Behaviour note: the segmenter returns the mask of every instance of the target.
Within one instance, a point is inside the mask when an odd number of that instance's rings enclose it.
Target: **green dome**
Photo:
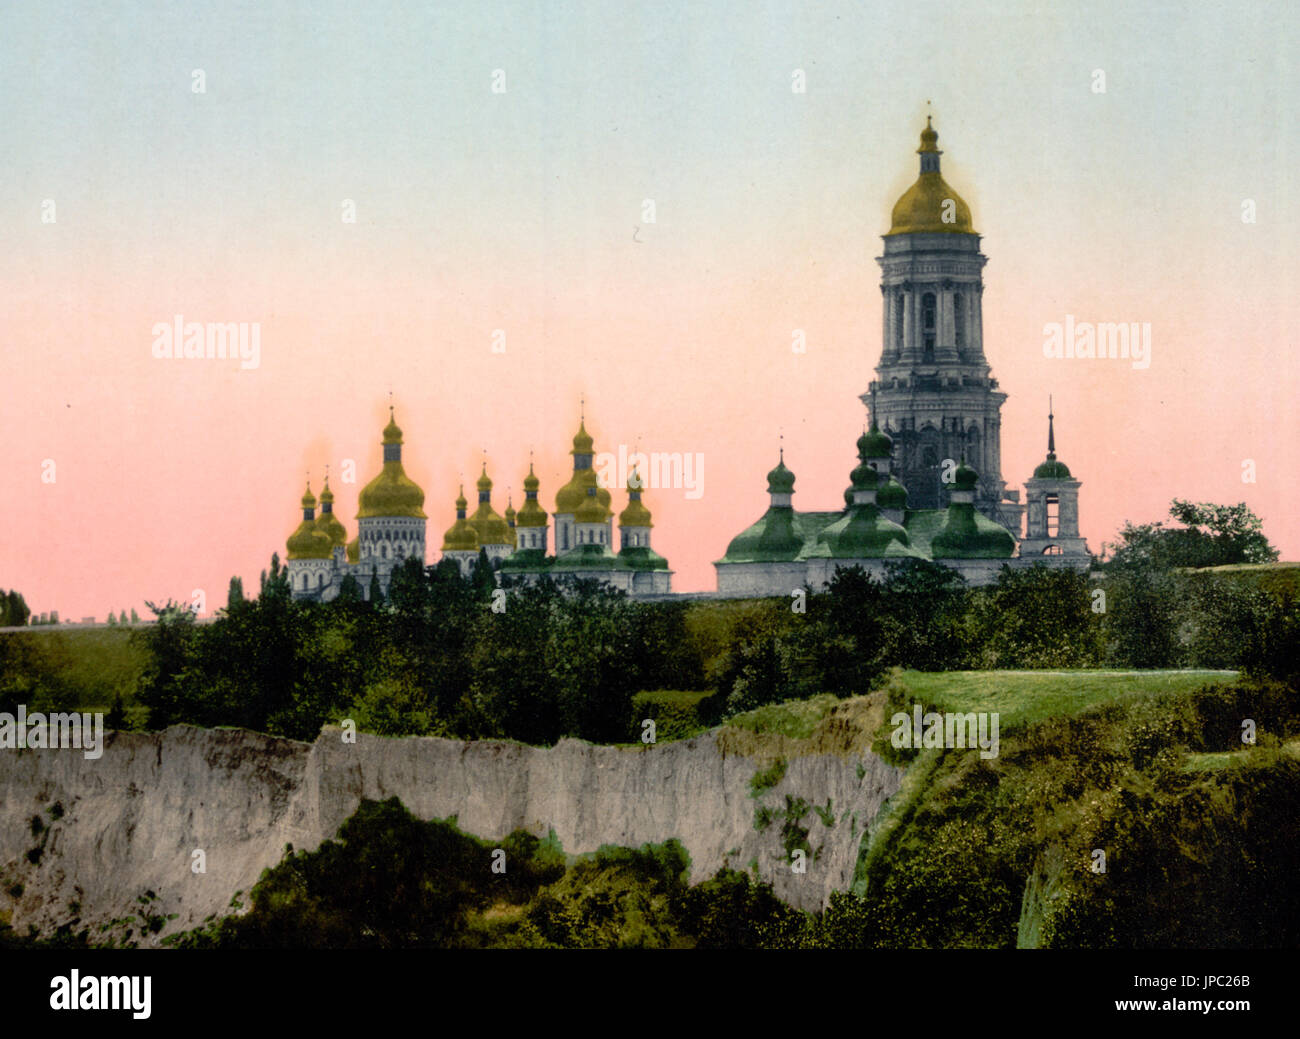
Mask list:
[[[891,474],[877,492],[877,503],[879,507],[884,508],[901,510],[906,508],[907,502],[907,493],[905,487]]]
[[[848,514],[826,527],[818,536],[820,551],[818,555],[847,559],[920,557],[920,553],[910,547],[910,538],[902,526],[885,518],[873,504],[854,506]]]
[[[1015,539],[1008,530],[979,513],[970,502],[950,505],[945,526],[931,541],[931,554],[934,559],[985,559],[1010,558],[1015,549]]]
[[[774,506],[770,508],[759,521],[735,537],[728,546],[724,558],[729,562],[773,562],[794,560],[803,547],[803,540],[796,531],[794,509],[787,507]]]
[[[1071,479],[1071,474],[1067,466],[1056,459],[1054,454],[1049,454],[1048,458],[1035,469],[1033,475],[1033,479]]]
[[[879,477],[874,468],[864,462],[851,471],[852,489],[856,491],[861,490],[872,490],[878,486]]]
[[[796,476],[783,463],[783,449],[777,466],[767,474],[768,494],[793,494]]]
[[[892,451],[892,439],[878,429],[874,421],[870,432],[862,435],[857,442],[858,456],[863,459],[878,459],[891,457]]]
[[[955,471],[953,487],[959,491],[974,491],[978,483],[978,473],[963,460]]]

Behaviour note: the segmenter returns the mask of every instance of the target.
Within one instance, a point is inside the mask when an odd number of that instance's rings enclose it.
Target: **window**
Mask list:
[[[1048,556],[1058,556],[1063,554],[1061,546],[1052,544],[1045,547],[1042,554]]]
[[[922,298],[922,326],[923,348],[927,359],[932,358],[935,344],[936,320],[936,299],[934,293],[925,293]]]
[[[964,302],[961,293],[955,293],[953,299],[954,327],[954,344],[959,351],[964,350],[965,342]]]
[[[900,293],[895,297],[894,318],[894,343],[896,352],[902,350],[904,343],[904,295]]]
[[[1050,494],[1046,496],[1046,532],[1048,537],[1054,537],[1058,535],[1059,527],[1059,500],[1057,495]]]
[[[930,446],[924,448],[922,455],[922,463],[925,468],[934,467],[938,465],[938,457],[936,449]]]

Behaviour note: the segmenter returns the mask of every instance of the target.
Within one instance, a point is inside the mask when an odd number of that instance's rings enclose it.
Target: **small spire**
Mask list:
[[[1054,432],[1054,418],[1052,401],[1052,397],[1049,393],[1049,426],[1048,449],[1048,459],[1055,460]]]

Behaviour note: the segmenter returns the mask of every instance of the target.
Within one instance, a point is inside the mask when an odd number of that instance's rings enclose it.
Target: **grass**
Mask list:
[[[1000,728],[1030,725],[1050,718],[1074,715],[1095,706],[1151,696],[1177,696],[1213,684],[1232,681],[1238,676],[1236,671],[1191,670],[1181,671],[1075,671],[898,672],[894,680],[903,684],[903,700],[908,697],[941,711],[965,712],[974,711],[998,712]]]
[[[804,701],[789,701],[765,706],[727,719],[725,725],[759,734],[770,734],[783,735],[793,739],[805,739],[811,736],[819,724],[840,701],[833,694],[821,694]]]

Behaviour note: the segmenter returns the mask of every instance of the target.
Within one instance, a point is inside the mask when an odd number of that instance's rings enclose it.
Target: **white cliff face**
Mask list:
[[[749,783],[765,760],[721,751],[719,730],[687,741],[633,748],[594,746],[570,739],[544,749],[507,742],[357,735],[355,744],[328,728],[312,745],[239,730],[177,726],[160,733],[110,733],[101,759],[87,761],[78,750],[0,751],[0,908],[20,935],[33,925],[46,935],[76,915],[98,941],[102,924],[139,913],[138,897],[151,890],[158,896],[151,912],[177,915],[158,935],[200,925],[208,916],[229,914],[237,891],[245,904],[262,871],[280,861],[288,843],[298,850],[315,850],[364,799],[398,797],[417,818],[456,818],[460,829],[485,839],[499,838],[522,826],[543,837],[552,828],[567,854],[588,853],[605,844],[631,846],[677,838],[691,855],[691,883],[707,879],[723,866],[747,871],[753,864],[779,897],[803,909],[820,909],[832,891],[850,887],[863,831],[887,798],[897,791],[902,773],[867,751],[792,755],[781,780],[755,800]],[[795,872],[782,825],[802,798],[807,805],[796,824],[807,829],[806,873]],[[771,822],[756,829],[756,807],[771,809]],[[201,850],[207,872],[192,871]]]

